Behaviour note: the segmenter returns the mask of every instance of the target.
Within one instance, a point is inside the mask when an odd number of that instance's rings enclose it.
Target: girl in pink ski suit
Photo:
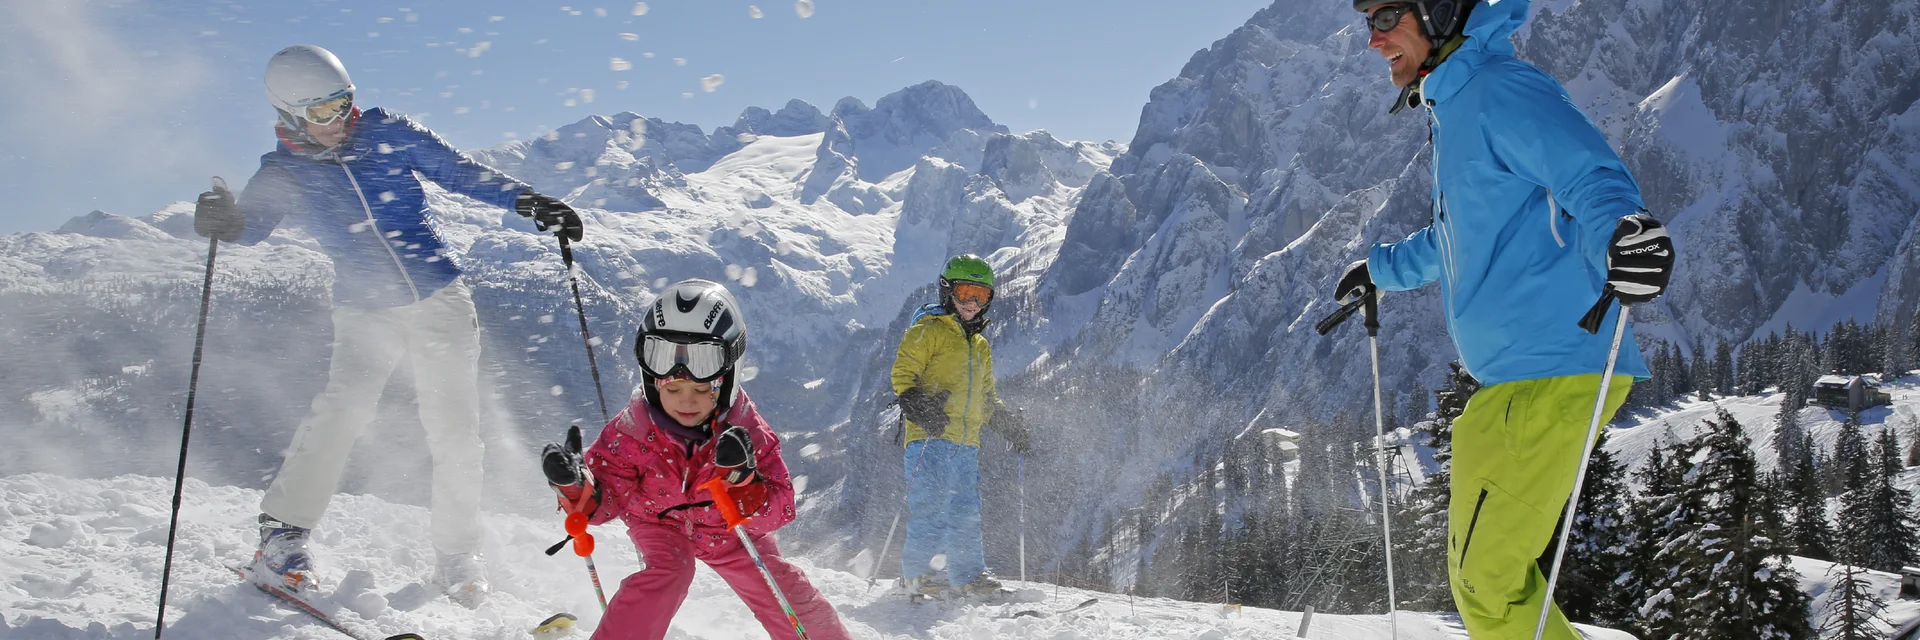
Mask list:
[[[772,533],[795,518],[795,498],[789,472],[781,456],[780,441],[743,390],[733,383],[732,363],[744,347],[743,330],[739,345],[720,376],[697,382],[680,367],[671,367],[664,377],[644,367],[646,392],[606,425],[584,456],[587,475],[584,493],[562,488],[562,508],[588,513],[590,525],[621,518],[646,567],[622,581],[591,640],[657,640],[665,636],[673,616],[687,596],[698,558],[727,581],[775,640],[799,637],[765,580],[703,485],[716,477],[727,477],[728,495],[751,520],[743,525],[812,640],[849,639],[833,608],[797,568],[782,558]],[[718,314],[737,304],[718,284],[690,280],[696,308],[663,312],[670,316]],[[752,460],[727,466],[717,464],[716,455]],[[661,295],[663,301],[689,283],[680,283]],[[579,500],[589,492],[599,500]],[[647,327],[661,316],[649,315]]]

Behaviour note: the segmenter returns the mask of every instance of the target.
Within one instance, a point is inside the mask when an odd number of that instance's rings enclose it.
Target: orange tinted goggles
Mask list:
[[[310,105],[305,108],[305,119],[310,123],[322,126],[328,125],[345,117],[350,113],[353,104],[351,92],[319,103]]]
[[[961,282],[953,284],[952,295],[955,303],[970,303],[982,305],[988,304],[993,296],[993,290],[989,287],[974,283]]]

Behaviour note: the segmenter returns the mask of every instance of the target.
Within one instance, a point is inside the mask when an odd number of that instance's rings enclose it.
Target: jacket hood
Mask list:
[[[1491,57],[1511,57],[1516,53],[1510,38],[1525,21],[1529,12],[1530,0],[1482,0],[1473,7],[1463,31],[1464,41],[1420,83],[1420,92],[1426,98],[1442,102],[1459,91],[1474,74],[1477,69]]]

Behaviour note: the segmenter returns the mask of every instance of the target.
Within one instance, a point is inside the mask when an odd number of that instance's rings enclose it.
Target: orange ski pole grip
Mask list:
[[[741,513],[738,505],[727,491],[728,485],[722,477],[715,477],[700,486],[709,491],[715,505],[720,510],[729,529],[736,528],[751,521],[750,517],[745,516]]]

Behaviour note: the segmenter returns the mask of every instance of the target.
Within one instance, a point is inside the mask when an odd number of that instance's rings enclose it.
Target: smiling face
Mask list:
[[[711,415],[717,406],[717,401],[714,385],[710,383],[699,383],[683,378],[676,378],[663,381],[656,381],[656,387],[662,410],[672,419],[683,427],[697,427]]]
[[[1427,59],[1431,50],[1431,43],[1419,27],[1417,17],[1410,11],[1400,17],[1398,24],[1392,29],[1385,32],[1369,28],[1370,33],[1369,46],[1388,60],[1392,82],[1397,86],[1406,87],[1418,79],[1418,70]],[[1390,5],[1377,7],[1368,12],[1370,18],[1382,11],[1400,11],[1410,8],[1406,5]]]

